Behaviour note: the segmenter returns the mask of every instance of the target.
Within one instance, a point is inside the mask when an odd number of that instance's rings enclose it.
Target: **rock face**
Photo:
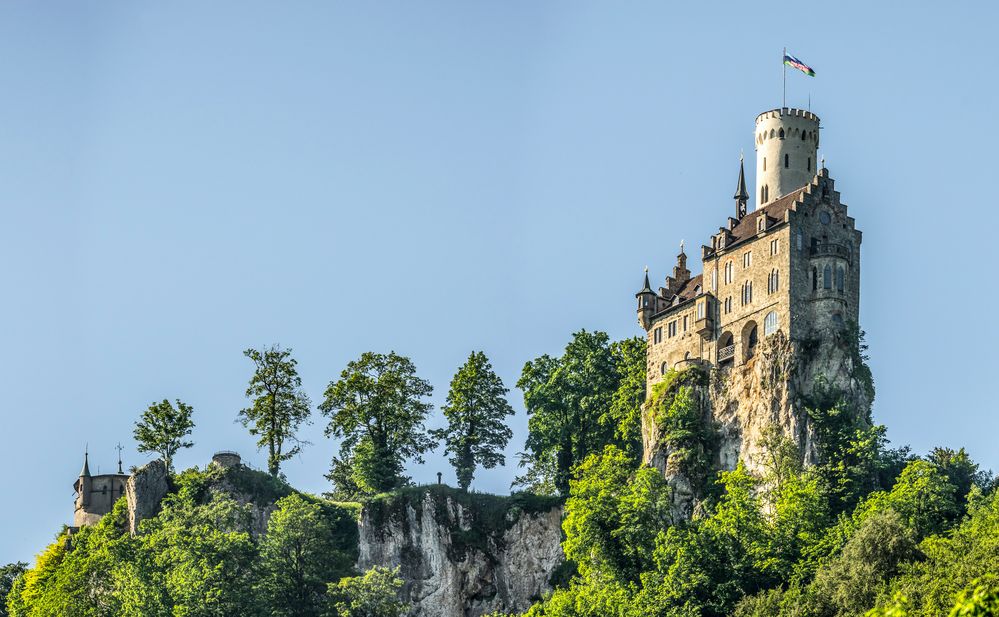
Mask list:
[[[704,422],[715,434],[712,457],[714,469],[733,470],[740,460],[750,472],[762,472],[764,463],[762,441],[767,430],[774,426],[798,445],[805,465],[816,464],[819,459],[818,443],[806,408],[838,402],[845,404],[861,422],[869,422],[869,411],[873,396],[869,371],[860,358],[856,341],[847,329],[833,336],[812,341],[793,342],[779,332],[762,340],[752,358],[737,366],[726,368],[693,367],[689,370],[703,371],[704,378],[696,385],[690,387],[690,394]],[[661,470],[673,487],[674,517],[685,519],[691,516],[699,497],[698,481],[675,465],[674,449],[663,436],[663,427],[658,426],[655,415],[648,408],[643,416],[643,434],[645,462]]]
[[[441,490],[427,490],[410,498],[366,506],[361,516],[358,568],[363,571],[373,566],[400,567],[400,576],[405,582],[402,592],[404,600],[413,604],[410,617],[477,617],[496,611],[522,613],[551,588],[549,581],[564,560],[561,545],[561,507],[554,504],[531,511],[516,506],[504,507],[498,502],[514,498],[489,497],[497,504],[480,505],[459,502],[460,497]]]
[[[140,522],[157,514],[162,500],[169,490],[167,467],[162,461],[157,459],[137,469],[128,479],[126,483],[126,496],[128,511],[129,530],[132,535],[136,533]]]

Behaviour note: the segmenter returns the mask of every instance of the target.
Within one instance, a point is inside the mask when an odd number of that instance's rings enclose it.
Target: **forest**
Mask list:
[[[561,504],[565,562],[549,593],[526,612],[527,617],[862,616],[999,615],[999,482],[961,450],[941,447],[923,454],[889,444],[886,427],[872,423],[871,409],[852,409],[832,390],[803,403],[818,449],[817,463],[805,464],[802,449],[779,425],[766,430],[764,470],[717,469],[716,428],[698,400],[711,375],[698,366],[672,371],[647,394],[644,340],[611,341],[604,332],[576,331],[559,356],[544,355],[526,362],[517,384],[530,420],[512,497],[522,509]],[[139,449],[160,458],[169,470],[170,491],[157,515],[142,522],[137,534],[127,532],[125,498],[95,526],[61,530],[33,564],[11,563],[0,570],[0,614],[13,616],[264,616],[391,617],[407,614],[398,570],[377,567],[357,572],[357,520],[362,508],[415,489],[404,471],[432,449],[444,448],[467,499],[493,499],[470,490],[478,469],[507,465],[503,452],[511,438],[509,391],[482,352],[473,352],[453,376],[442,411],[447,427],[426,429],[432,387],[404,355],[364,353],[330,383],[316,409],[328,422],[326,434],[341,444],[328,469],[329,491],[322,495],[301,494],[286,483],[280,465],[304,447],[296,431],[315,410],[301,387],[292,350],[273,347],[244,352],[253,367],[246,391],[248,406],[236,414],[267,455],[267,470],[173,469],[175,454],[193,444],[195,409],[183,401],[156,401],[136,419],[134,435]],[[669,449],[672,465],[697,483],[699,499],[690,518],[676,516],[669,477],[643,462],[642,424],[651,418]],[[212,488],[221,482],[276,505],[261,533],[255,532],[250,504]],[[859,328],[850,340],[862,365],[865,349]]]

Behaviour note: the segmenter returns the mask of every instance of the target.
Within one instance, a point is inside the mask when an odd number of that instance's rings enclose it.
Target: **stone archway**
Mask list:
[[[753,357],[759,340],[759,330],[755,321],[750,320],[743,327],[740,341],[741,343],[741,354],[743,361],[747,361]]]

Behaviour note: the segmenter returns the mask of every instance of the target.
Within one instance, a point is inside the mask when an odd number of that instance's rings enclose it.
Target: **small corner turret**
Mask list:
[[[636,295],[638,302],[638,320],[640,325],[647,330],[655,310],[656,298],[655,293],[651,288],[648,272],[648,267],[645,268],[644,286]]]

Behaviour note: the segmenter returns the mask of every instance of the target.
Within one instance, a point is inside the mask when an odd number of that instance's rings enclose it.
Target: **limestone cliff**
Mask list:
[[[401,577],[404,581],[403,600],[414,603],[410,615],[424,617],[476,617],[496,611],[521,613],[551,588],[550,581],[564,561],[561,545],[561,508],[554,500],[524,496],[504,497],[461,493],[445,487],[426,487],[408,490],[367,504],[361,515],[358,569],[362,571],[376,565],[401,568]]]
[[[762,471],[762,438],[768,427],[775,426],[798,445],[805,465],[817,464],[819,455],[814,427],[807,409],[841,402],[863,423],[869,422],[869,412],[874,393],[869,371],[860,356],[857,337],[849,328],[830,336],[812,341],[793,342],[779,331],[760,342],[753,356],[740,365],[716,368],[693,364],[678,373],[673,384],[664,384],[663,390],[674,389],[665,396],[675,395],[683,385],[706,436],[698,446],[706,459],[700,469],[691,463],[690,444],[671,441],[654,396],[647,404],[643,418],[644,461],[661,470],[669,480],[674,492],[674,514],[679,518],[689,518],[697,504],[704,480],[711,469],[732,470],[741,460],[751,472]]]

